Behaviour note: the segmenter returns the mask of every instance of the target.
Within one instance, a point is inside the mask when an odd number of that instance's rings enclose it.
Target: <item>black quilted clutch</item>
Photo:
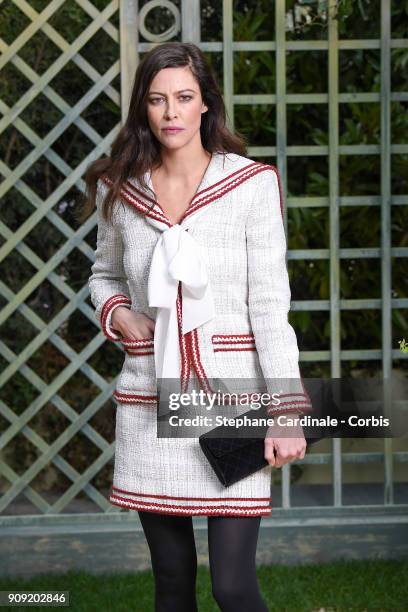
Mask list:
[[[199,436],[199,443],[212,468],[222,484],[227,487],[248,476],[268,465],[267,461],[264,457],[264,440],[267,432],[268,426],[257,427],[257,437],[250,437],[254,432],[253,426],[240,427],[240,432],[245,432],[249,436],[235,438],[225,435],[231,432],[231,428],[226,425],[221,425]],[[309,379],[304,381],[313,409],[314,416],[322,416],[331,415],[340,418],[341,414],[333,397],[332,380]],[[336,430],[332,428],[331,433],[324,427],[314,427],[312,428],[304,428],[304,434],[308,446],[326,437],[331,437],[336,434]],[[254,416],[255,411],[251,410],[238,418],[245,416],[250,418]]]
[[[199,439],[200,446],[221,483],[226,487],[231,485],[245,477],[268,465],[267,461],[264,457],[264,438],[258,438],[254,439],[246,438],[220,438],[206,437],[208,434],[203,434]],[[225,428],[223,426],[219,426],[216,430]]]
[[[225,433],[230,432],[232,428],[222,425],[198,437],[200,446],[218,478],[223,485],[227,487],[248,476],[268,465],[268,461],[264,457],[264,437],[251,438],[247,437],[231,438],[233,437],[225,437]],[[309,445],[323,438],[324,436],[307,438],[305,442]],[[247,428],[241,427],[241,431],[253,432],[253,427],[249,426]],[[253,410],[245,413],[249,418],[253,416]],[[267,428],[265,426],[264,430],[266,435]]]

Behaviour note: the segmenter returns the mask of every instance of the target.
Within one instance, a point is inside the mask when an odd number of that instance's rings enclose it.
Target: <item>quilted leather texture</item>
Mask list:
[[[231,431],[230,426],[220,426],[200,436],[199,439],[200,446],[221,483],[227,487],[268,465],[267,461],[264,457],[264,438],[236,437],[238,438],[225,437],[225,433]],[[250,412],[246,413],[248,417],[252,417],[254,413]],[[241,431],[250,431],[249,428],[241,428]]]

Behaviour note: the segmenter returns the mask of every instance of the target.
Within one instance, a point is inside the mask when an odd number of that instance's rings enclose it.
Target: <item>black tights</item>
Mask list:
[[[258,535],[261,517],[208,516],[208,544],[212,593],[222,612],[269,612],[260,594],[257,581],[255,559]],[[192,516],[176,516],[144,511],[138,511],[141,522],[151,554],[152,567],[155,580],[155,612],[198,612],[195,588],[197,569],[197,561]]]

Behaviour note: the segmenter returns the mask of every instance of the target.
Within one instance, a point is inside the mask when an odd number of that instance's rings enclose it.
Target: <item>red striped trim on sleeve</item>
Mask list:
[[[158,401],[158,395],[154,393],[154,395],[146,393],[137,393],[127,392],[129,393],[122,392],[116,389],[113,394],[114,399],[118,402],[122,404],[156,404]]]
[[[147,355],[154,354],[154,338],[130,339],[126,338],[122,338],[121,341],[124,347],[125,352],[132,355]]]
[[[302,376],[300,377],[303,393],[294,393],[282,394],[279,396],[281,400],[279,406],[270,406],[266,408],[266,411],[269,416],[293,412],[297,412],[303,414],[311,412],[313,408],[310,397],[306,390]]]
[[[115,294],[106,300],[102,307],[101,314],[101,322],[102,330],[104,334],[109,340],[114,341],[118,341],[122,339],[122,336],[114,331],[111,326],[111,319],[112,313],[115,308],[119,306],[125,306],[130,308],[131,304],[131,300],[128,295],[122,294]]]

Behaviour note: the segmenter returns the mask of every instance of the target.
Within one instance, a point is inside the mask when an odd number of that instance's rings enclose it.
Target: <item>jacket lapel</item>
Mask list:
[[[259,172],[270,168],[269,165],[258,162],[250,161],[242,157],[239,162],[240,167],[236,169],[236,165],[228,160],[223,152],[214,152],[200,183],[196,193],[192,199],[179,224],[183,227],[190,225],[192,219],[210,204]],[[145,215],[146,219],[159,229],[163,231],[169,228],[173,225],[158,202],[141,186],[140,182],[133,178],[128,178],[122,187],[120,195],[123,200],[141,213]],[[151,172],[147,171],[144,176],[148,185],[152,190]]]

